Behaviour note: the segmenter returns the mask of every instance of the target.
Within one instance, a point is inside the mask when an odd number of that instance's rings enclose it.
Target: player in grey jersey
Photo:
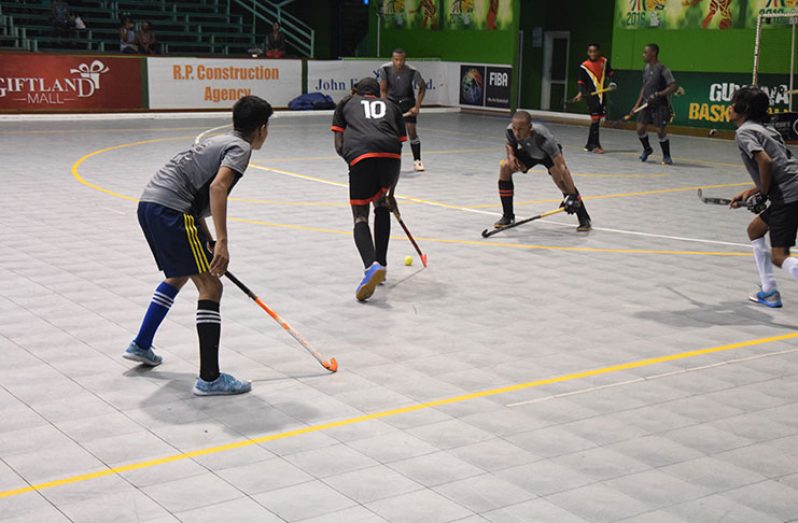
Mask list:
[[[417,117],[426,92],[426,85],[419,71],[414,67],[406,63],[406,52],[400,48],[396,48],[392,54],[392,61],[381,66],[380,73],[380,97],[388,99],[397,104],[404,115],[407,132],[414,160],[414,171],[425,171],[424,165],[421,160],[421,142],[417,132]],[[418,87],[418,96],[416,97],[414,85]]]
[[[659,62],[659,45],[652,43],[644,47],[643,58],[646,63],[643,74],[643,85],[638,98],[631,112],[633,112],[644,103],[648,104],[644,109],[638,112],[636,128],[639,140],[643,146],[643,151],[640,156],[640,160],[645,162],[653,152],[648,136],[648,125],[656,126],[657,135],[663,155],[662,163],[669,166],[673,163],[670,152],[670,142],[666,131],[666,127],[670,121],[673,113],[670,101],[670,96],[677,88],[676,82],[670,70],[663,64]]]
[[[268,134],[268,123],[273,111],[269,103],[255,96],[247,96],[240,99],[233,108],[233,132],[201,142],[175,156],[155,174],[145,188],[138,207],[139,222],[159,269],[167,276],[156,289],[137,336],[129,345],[122,357],[150,366],[160,365],[163,359],[154,353],[152,346],[154,336],[182,287],[191,279],[198,291],[196,322],[200,353],[200,370],[194,386],[194,394],[202,396],[246,393],[251,389],[251,384],[220,372],[218,355],[221,327],[220,303],[222,292],[221,276],[226,272],[229,261],[227,226],[227,195],[243,175],[248,165],[252,151],[262,148]],[[212,238],[203,218],[213,216],[216,239],[210,261],[207,250]]]

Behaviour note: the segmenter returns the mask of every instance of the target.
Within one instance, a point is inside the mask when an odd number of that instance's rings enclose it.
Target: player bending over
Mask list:
[[[745,165],[756,187],[741,192],[732,199],[732,206],[737,207],[743,204],[750,210],[758,214],[748,226],[748,234],[752,244],[755,261],[761,283],[761,290],[750,297],[750,300],[770,307],[781,307],[782,303],[772,269],[773,263],[798,280],[798,259],[790,256],[790,248],[795,245],[798,228],[798,161],[787,148],[780,133],[768,124],[769,96],[756,87],[744,87],[735,92],[730,109],[730,119],[737,125],[736,142]],[[771,251],[769,253],[765,235],[770,232]],[[770,199],[770,206],[765,205]]]
[[[663,155],[662,163],[669,166],[673,163],[670,152],[670,145],[666,127],[670,121],[673,113],[669,97],[677,88],[676,82],[670,70],[658,60],[659,46],[652,43],[644,47],[643,57],[645,64],[643,75],[643,85],[638,98],[633,108],[632,113],[644,103],[648,103],[647,107],[638,112],[636,129],[638,137],[643,147],[643,151],[640,156],[640,161],[645,162],[653,152],[648,136],[648,125],[655,125],[658,138]]]
[[[426,170],[421,160],[421,142],[417,132],[417,119],[426,91],[426,85],[419,71],[414,67],[406,63],[406,52],[400,48],[396,48],[392,54],[392,61],[381,66],[380,79],[380,97],[388,99],[398,105],[403,114],[409,138],[414,161],[414,170],[420,172]],[[418,98],[415,94],[414,85],[418,86]]]
[[[233,106],[233,132],[207,139],[176,155],[154,175],[145,188],[138,207],[139,222],[159,269],[165,273],[166,278],[157,288],[136,337],[130,344],[123,356],[148,366],[157,366],[163,361],[152,349],[153,338],[180,290],[190,278],[199,292],[196,321],[200,352],[200,371],[192,392],[199,396],[238,394],[250,391],[252,383],[240,380],[219,371],[219,347],[221,327],[220,304],[223,288],[220,279],[225,273],[230,259],[226,221],[228,194],[243,175],[248,165],[252,151],[262,148],[268,134],[268,121],[274,111],[269,103],[255,96],[245,96]],[[208,259],[206,247],[213,240],[204,219],[212,214],[216,237],[212,259]]]
[[[597,92],[605,88],[605,79],[614,76],[607,59],[603,57],[598,43],[590,43],[587,49],[588,58],[580,66],[580,78],[578,82],[579,91],[575,97],[575,101],[586,100],[591,120],[587,144],[585,146],[585,151],[600,154],[605,152],[600,143],[599,136],[601,119],[606,116],[606,92]],[[590,94],[596,92],[598,94]]]
[[[513,115],[511,124],[506,128],[506,159],[501,161],[498,182],[500,198],[503,209],[503,217],[493,225],[498,228],[514,223],[515,219],[513,207],[514,190],[513,173],[520,172],[525,173],[539,163],[546,167],[553,180],[564,196],[562,204],[568,214],[576,214],[579,221],[578,231],[589,231],[591,227],[591,220],[563,157],[562,148],[548,129],[540,124],[532,124],[531,115],[524,111],[518,111]]]
[[[354,241],[364,264],[365,274],[356,291],[356,298],[363,302],[373,295],[376,287],[385,279],[390,231],[390,212],[394,206],[393,193],[400,174],[402,143],[407,140],[404,120],[400,108],[389,100],[380,97],[380,85],[374,78],[363,78],[354,87],[355,93],[341,100],[335,110],[332,127],[336,151],[349,165],[350,202],[354,221]],[[369,223],[370,204],[374,204],[374,236],[372,240]]]

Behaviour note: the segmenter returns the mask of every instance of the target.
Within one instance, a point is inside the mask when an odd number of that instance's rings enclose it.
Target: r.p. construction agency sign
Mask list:
[[[61,55],[7,54],[0,61],[0,112],[25,112],[118,111],[143,109],[143,94],[141,72],[141,60],[136,58],[71,56]]]
[[[262,97],[277,107],[287,106],[288,102],[302,92],[302,65],[300,60],[225,59],[155,57],[147,59],[149,105],[151,109],[229,109],[241,96],[254,95]]]

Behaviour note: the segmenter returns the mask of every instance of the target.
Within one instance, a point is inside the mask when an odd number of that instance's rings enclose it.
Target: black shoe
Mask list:
[[[515,219],[514,215],[509,216],[503,215],[500,220],[494,223],[494,228],[501,228],[515,223]]]
[[[579,225],[577,229],[578,232],[587,232],[591,230],[592,228],[591,220],[589,219],[579,220]]]
[[[641,162],[646,162],[650,155],[654,152],[652,148],[647,148],[645,149],[644,149],[639,158],[640,158]]]

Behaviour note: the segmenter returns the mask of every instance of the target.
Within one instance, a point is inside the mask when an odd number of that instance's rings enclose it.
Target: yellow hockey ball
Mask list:
[[[411,266],[413,262],[413,258],[410,256],[406,256],[404,259],[404,265],[407,266]]]

